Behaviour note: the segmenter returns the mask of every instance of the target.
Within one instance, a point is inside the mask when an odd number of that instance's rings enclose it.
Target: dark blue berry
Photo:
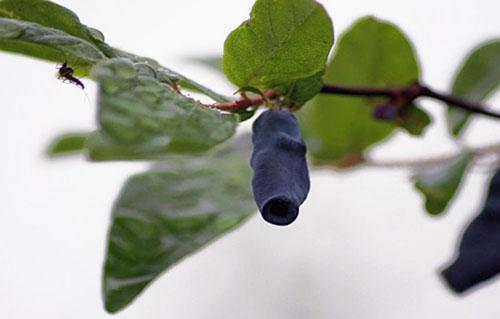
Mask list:
[[[500,273],[500,171],[498,171],[491,181],[486,201],[482,211],[470,224],[466,229],[464,233],[460,244],[458,256],[452,264],[441,273],[452,290],[458,293],[463,292],[476,285],[491,278]]]
[[[268,110],[260,115],[253,125],[253,134],[252,139],[254,147],[251,160],[251,165],[254,171],[252,183],[254,196],[258,207],[264,219],[269,222],[276,225],[287,225],[291,223],[297,218],[300,206],[306,198],[310,188],[310,183],[306,158],[306,147],[301,137],[298,123],[293,114],[287,111]]]

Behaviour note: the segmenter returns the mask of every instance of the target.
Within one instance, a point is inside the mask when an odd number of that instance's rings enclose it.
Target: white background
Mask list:
[[[159,279],[132,306],[115,316],[122,319],[169,318],[183,319],[200,318],[335,318],[344,319],[407,318],[500,318],[500,281],[460,298],[450,293],[438,279],[437,272],[451,257],[462,226],[477,212],[484,194],[488,171],[485,167],[475,169],[466,179],[458,198],[444,217],[431,219],[424,213],[420,196],[412,190],[407,170],[362,169],[352,173],[317,171],[312,175],[312,191],[296,223],[284,229],[265,224],[257,215],[241,228],[175,267]],[[89,81],[85,81],[90,102],[77,87],[61,83],[55,76],[55,65],[0,52],[1,163],[0,170],[0,319],[108,318],[101,305],[100,280],[110,208],[126,176],[145,169],[145,163],[92,164],[78,158],[50,161],[43,156],[47,143],[61,131],[94,128],[95,86]],[[60,1],[77,13],[83,22],[102,31],[110,44],[153,58],[226,94],[232,90],[221,77],[187,61],[183,57],[220,53],[225,36],[247,17],[252,0],[114,1],[106,0]],[[455,69],[468,50],[484,40],[500,35],[499,0],[380,1],[322,0],[335,21],[336,36],[358,17],[371,13],[399,24],[413,40],[419,52],[425,82],[439,89],[447,89]],[[375,154],[381,158],[407,158],[446,154],[456,149],[447,136],[443,123],[444,106],[426,100],[422,105],[434,115],[436,123],[421,141],[399,134]],[[499,124],[482,118],[474,123],[466,140],[470,145],[482,145],[499,139]],[[489,101],[500,106],[499,95]]]

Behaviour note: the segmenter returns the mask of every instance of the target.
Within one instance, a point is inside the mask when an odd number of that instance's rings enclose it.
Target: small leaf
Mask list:
[[[263,90],[279,88],[283,92],[288,92],[300,81],[311,77],[324,71],[327,57],[333,43],[333,30],[332,23],[327,13],[321,5],[312,0],[257,0],[252,10],[251,18],[231,33],[225,41],[223,63],[224,71],[229,80],[240,87],[256,87]]]
[[[425,199],[425,207],[428,213],[435,215],[441,214],[446,208],[452,198],[453,198],[459,187],[472,158],[471,153],[465,153],[458,156],[454,159],[440,165],[428,167],[420,170],[413,176],[415,188],[422,193]]]
[[[400,127],[406,130],[410,134],[416,136],[421,136],[424,132],[427,127],[432,123],[432,119],[429,114],[419,107],[413,104],[408,106],[404,113],[400,115],[400,119],[399,123]]]
[[[483,101],[500,86],[500,39],[496,39],[485,43],[476,48],[465,60],[455,78],[452,88],[452,94],[473,101],[479,102]],[[459,136],[467,124],[469,119],[470,113],[449,105],[447,117],[448,128],[451,134],[455,137]]]
[[[322,71],[310,77],[296,81],[289,89],[287,92],[282,89],[278,87],[276,90],[277,94],[284,95],[289,98],[288,99],[292,101],[297,105],[302,105],[311,99],[319,93],[322,87],[323,83],[322,79],[324,72]]]
[[[100,84],[99,103],[99,119],[101,130],[93,134],[88,141],[90,156],[93,160],[121,160],[158,159],[170,153],[184,153],[205,151],[229,138],[234,134],[237,121],[237,116],[210,109],[195,101],[178,93],[166,83],[161,81],[161,71],[143,63],[136,63],[124,58],[109,59],[97,66],[93,73],[93,78]]]
[[[47,155],[50,157],[58,157],[72,154],[82,152],[85,148],[85,143],[89,135],[88,131],[83,133],[70,133],[62,135],[58,137],[52,142],[47,151]]]
[[[125,185],[113,208],[113,216],[108,238],[108,248],[104,271],[103,288],[106,309],[110,312],[117,312],[129,304],[156,278],[173,265],[239,225],[250,216],[256,209],[250,186],[251,171],[248,162],[251,148],[249,135],[245,135],[211,154],[199,157],[187,156],[172,156],[163,163],[154,167],[151,171],[131,177]]]
[[[412,46],[407,37],[393,24],[370,17],[366,17],[358,21],[342,35],[336,46],[334,55],[328,66],[323,80],[327,83],[359,87],[379,87],[402,86],[407,85],[419,79],[419,69],[417,59]],[[299,117],[304,136],[310,155],[316,160],[342,165],[354,158],[359,160],[363,158],[364,152],[368,147],[388,137],[395,130],[396,124],[377,120],[373,116],[373,107],[388,102],[384,99],[376,98],[365,98],[335,95],[320,94],[300,110]]]
[[[58,30],[45,27],[34,23],[21,21],[13,19],[0,18],[0,50],[18,53],[46,60],[58,62],[67,60],[72,65],[77,65],[81,68],[88,68],[95,63],[105,58],[105,55],[95,46],[91,43]]]

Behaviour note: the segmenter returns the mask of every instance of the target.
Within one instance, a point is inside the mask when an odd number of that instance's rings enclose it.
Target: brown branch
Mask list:
[[[427,97],[442,101],[450,105],[464,110],[471,113],[476,113],[500,119],[500,114],[489,110],[485,105],[450,95],[439,93],[426,86],[419,83],[414,83],[406,87],[386,88],[357,88],[334,85],[324,85],[321,90],[321,93],[326,94],[333,94],[370,97],[387,97],[393,100],[402,100],[407,104],[420,97]]]
[[[401,107],[409,104],[419,97],[426,97],[436,99],[471,113],[476,113],[495,118],[500,119],[500,114],[489,110],[485,105],[450,95],[440,93],[435,91],[428,87],[417,82],[403,87],[374,88],[358,87],[353,87],[337,85],[322,85],[321,94],[330,94],[354,96],[373,97],[384,97],[388,98],[394,103]],[[231,102],[219,103],[208,105],[208,107],[230,112],[237,112],[245,109],[249,107],[257,107],[265,103],[265,99],[261,96],[254,96],[250,97],[243,97]],[[279,97],[274,91],[268,91],[264,93],[267,99],[273,100]]]
[[[263,96],[254,96],[250,97],[243,97],[231,102],[215,103],[217,104],[208,105],[208,107],[213,108],[224,111],[233,112],[241,111],[253,106],[257,107],[264,104],[265,100]],[[276,93],[272,91],[268,91],[264,93],[266,98],[272,100],[278,97]]]

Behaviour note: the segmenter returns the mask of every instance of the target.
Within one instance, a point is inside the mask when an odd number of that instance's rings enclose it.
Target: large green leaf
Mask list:
[[[356,87],[382,87],[406,85],[419,79],[419,67],[412,45],[403,33],[393,24],[370,17],[366,17],[358,21],[342,35],[336,46],[334,56],[330,62],[323,79],[326,83],[333,84],[348,85]],[[365,149],[369,146],[381,141],[392,133],[396,125],[376,120],[372,117],[373,106],[381,103],[381,99],[351,97],[327,94],[318,96],[300,111],[300,120],[310,155],[315,159],[340,163],[353,158],[362,159]]]
[[[213,109],[209,109],[198,102],[183,95],[174,90],[165,79],[160,71],[145,63],[135,63],[126,58],[116,58],[107,60],[97,66],[93,73],[93,78],[100,84],[99,103],[99,119],[101,130],[93,134],[89,139],[87,145],[90,151],[90,157],[95,160],[159,159],[169,153],[184,153],[205,151],[229,138],[234,134],[238,118],[232,114],[225,114]]]
[[[0,18],[0,50],[19,53],[46,60],[58,62],[67,60],[72,65],[76,65],[82,68],[87,68],[100,60],[104,59],[105,55],[92,43],[58,30],[45,27],[39,24],[12,19],[4,18]]]
[[[463,153],[455,158],[442,164],[424,168],[419,171],[413,176],[414,184],[417,190],[421,192],[425,199],[425,207],[428,213],[435,215],[444,212],[450,201],[453,198],[459,187],[472,158],[471,153]]]
[[[480,102],[484,100],[500,86],[500,39],[485,42],[472,51],[465,60],[455,77],[452,87],[452,94],[469,100]],[[451,106],[448,109],[448,115],[447,120],[449,130],[453,136],[459,136],[462,131],[465,127],[468,121],[470,113]]]
[[[232,141],[229,145],[202,157],[184,156],[174,156],[147,173],[136,175],[128,180],[114,206],[112,222],[109,233],[107,254],[104,273],[103,289],[106,309],[111,312],[119,311],[130,303],[143,289],[163,272],[186,256],[198,250],[218,237],[239,225],[256,210],[250,186],[251,171],[248,164],[251,149],[249,136],[245,135]]]
[[[312,0],[257,0],[252,10],[250,20],[246,21],[229,35],[224,45],[223,69],[229,80],[240,87],[255,87],[263,90],[268,89],[274,89],[283,94],[288,94],[290,90],[297,87],[299,81],[313,76],[324,71],[327,57],[333,43],[333,30],[332,23],[327,13],[321,5]],[[310,94],[314,95],[317,91]]]

